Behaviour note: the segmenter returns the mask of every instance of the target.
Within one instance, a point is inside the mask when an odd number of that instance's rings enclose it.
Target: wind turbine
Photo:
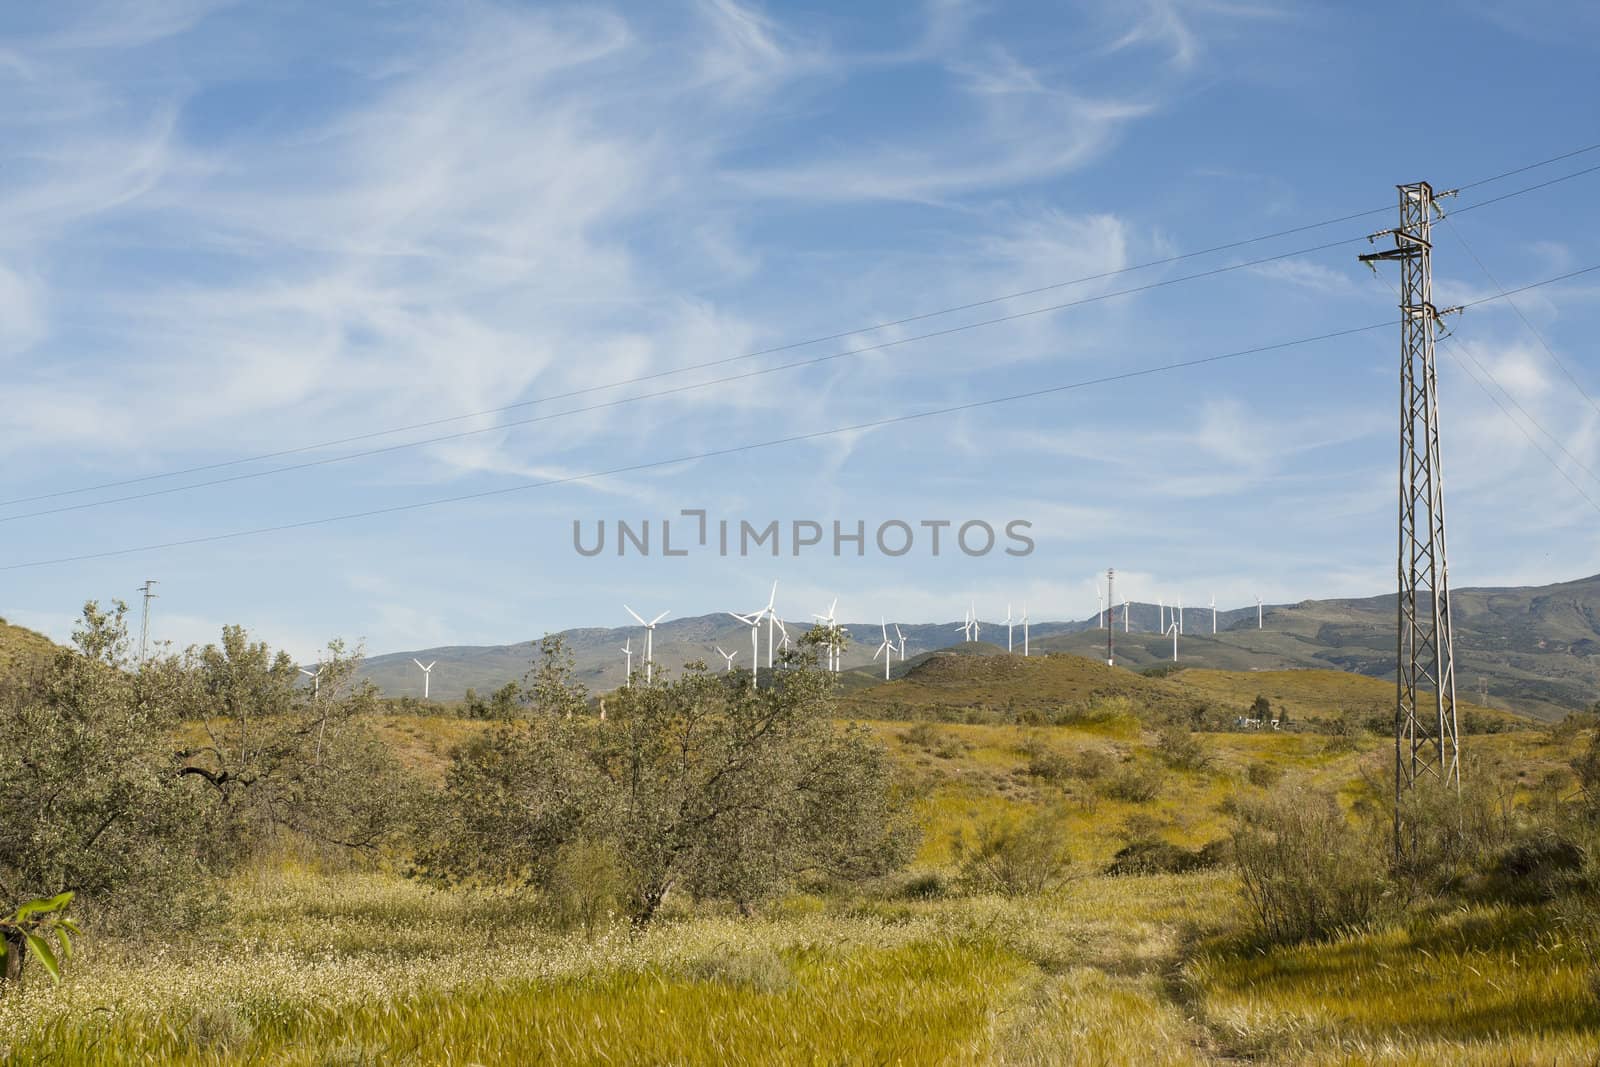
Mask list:
[[[1024,632],[1024,658],[1029,657],[1029,622],[1026,604],[1025,601],[1022,606],[1022,614],[1021,621]]]
[[[430,692],[431,672],[437,661],[432,662],[425,666],[419,662],[415,657],[413,661],[424,672],[424,700],[429,699]]]
[[[1263,616],[1262,601],[1258,594],[1256,597],[1258,612],[1258,630],[1263,628]]]
[[[973,602],[969,609],[969,614],[971,622],[971,641],[976,642],[979,640],[980,628],[975,609],[975,602]]]
[[[645,669],[647,685],[651,683],[653,675],[653,632],[656,626],[669,612],[664,611],[648,622],[641,616],[625,604],[624,607],[627,612],[646,629]]]
[[[1125,599],[1124,602],[1124,630],[1125,634],[1129,633],[1129,601]]]
[[[731,672],[734,658],[738,655],[737,650],[731,653],[726,652],[717,645],[716,651],[725,658],[727,664],[726,671]]]
[[[970,607],[969,610],[964,616],[963,624],[958,629],[963,633],[963,642],[970,642],[973,640],[972,633],[972,616]]]
[[[876,660],[880,655],[884,655],[884,678],[886,682],[890,680],[890,671],[894,645],[887,636],[886,622],[881,621],[882,642],[874,654],[873,659]]]
[[[790,639],[786,629],[781,619],[775,617],[774,620],[781,635],[781,639],[777,648],[781,651],[787,650],[790,645]]]
[[[1160,633],[1164,635],[1166,631],[1166,616],[1164,600],[1158,598],[1158,629]]]
[[[826,661],[828,670],[836,673],[839,668],[839,657],[835,628],[835,611],[838,597],[835,597],[826,614],[812,613],[812,618],[817,621],[818,625],[825,625],[828,638],[826,650],[827,657]]]
[[[1217,632],[1217,612],[1214,594],[1210,597],[1210,605],[1212,629],[1212,633],[1214,636]]]
[[[1177,599],[1175,608],[1178,631],[1180,634],[1184,632],[1184,615],[1181,597]]]
[[[626,658],[625,679],[625,685],[631,685],[632,667],[631,635],[625,644],[620,650],[624,652]]]
[[[312,680],[313,686],[313,701],[315,702],[319,696],[320,684],[320,677],[325,669],[325,665],[321,664],[317,664],[317,669],[314,673],[302,667],[298,668],[299,673],[306,676]]]
[[[1103,629],[1105,626],[1105,611],[1106,605],[1104,592],[1096,581],[1097,610],[1097,628]]]
[[[746,616],[731,612],[726,614],[751,627],[752,649],[752,685],[759,668],[759,629],[760,619],[759,615]]]
[[[1178,638],[1180,631],[1177,621],[1173,621],[1168,630],[1172,637],[1173,647],[1172,660],[1175,664],[1178,659]]]
[[[1013,651],[1013,620],[1011,604],[1008,602],[1005,623],[1007,627],[1008,643],[1007,648],[1009,654]]]
[[[898,641],[898,650],[902,664],[906,658],[906,638],[897,623],[896,629]]]
[[[767,666],[770,671],[773,666],[775,631],[774,621],[776,616],[775,607],[775,596],[778,583],[774,581],[768,603],[752,615],[758,623],[761,618],[766,617],[768,624],[768,641]]]

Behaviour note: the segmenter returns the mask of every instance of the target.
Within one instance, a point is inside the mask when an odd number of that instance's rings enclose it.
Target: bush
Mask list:
[[[925,871],[914,874],[908,878],[900,888],[898,895],[906,899],[919,900],[928,900],[942,898],[948,894],[949,888],[944,874],[938,871]]]
[[[1352,828],[1331,795],[1295,789],[1279,791],[1263,799],[1241,804],[1233,835],[1236,862],[1240,870],[1242,891],[1259,934],[1270,943],[1291,943],[1322,936],[1370,918],[1381,897],[1385,875],[1379,857],[1383,850]]]
[[[952,843],[963,885],[973,892],[994,892],[1012,896],[1040,893],[1058,888],[1070,878],[1070,857],[1066,843],[1065,820],[1058,811],[1045,810],[1023,818],[1004,818],[992,820],[979,828],[973,841],[969,842],[966,834],[958,831]]]
[[[1132,803],[1143,803],[1154,799],[1159,793],[1164,782],[1164,772],[1156,765],[1131,762],[1124,765],[1102,783],[1102,791],[1110,798]]]
[[[1253,763],[1247,768],[1246,777],[1250,784],[1258,787],[1270,789],[1277,785],[1282,779],[1285,772],[1280,766],[1268,763]]]
[[[1216,867],[1225,864],[1231,855],[1231,842],[1227,839],[1211,842],[1197,850],[1187,849],[1153,837],[1141,837],[1130,841],[1116,853],[1112,861],[1105,869],[1105,873],[1112,875],[1139,875],[1184,873]]]
[[[1194,733],[1175,725],[1169,725],[1160,732],[1156,747],[1157,754],[1170,767],[1181,770],[1196,771],[1202,770],[1211,764],[1213,757],[1209,748]]]
[[[1521,902],[1536,903],[1552,900],[1581,882],[1588,859],[1587,852],[1580,844],[1557,834],[1547,832],[1512,845],[1494,858],[1490,870],[1490,881],[1501,897]]]
[[[547,908],[554,923],[562,929],[580,928],[589,936],[620,911],[628,891],[626,873],[614,842],[605,839],[573,841],[558,850],[544,881]]]

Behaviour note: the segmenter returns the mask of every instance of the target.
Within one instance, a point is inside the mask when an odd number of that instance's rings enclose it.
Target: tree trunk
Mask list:
[[[667,890],[667,885],[650,887],[642,890],[637,899],[632,921],[635,926],[641,928],[648,925],[661,904]]]
[[[6,953],[3,968],[0,968],[0,996],[10,989],[20,987],[27,949],[27,943],[20,932],[8,931],[3,935],[6,948]]]

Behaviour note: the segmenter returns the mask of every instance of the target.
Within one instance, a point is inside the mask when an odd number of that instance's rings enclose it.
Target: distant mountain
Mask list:
[[[1590,706],[1600,697],[1600,575],[1547,587],[1458,589],[1452,598],[1460,698],[1547,717]],[[1186,608],[1179,665],[1230,670],[1333,669],[1392,679],[1395,665],[1394,595],[1361,599],[1315,600],[1265,607],[1260,630],[1255,606],[1218,612],[1215,637],[1209,608]],[[459,700],[470,686],[484,694],[526,673],[535,657],[533,641],[497,646],[452,646],[371,657],[365,673],[390,696],[421,696],[421,675],[411,658],[439,662],[433,673],[432,696],[442,700]],[[750,666],[750,629],[722,613],[662,622],[655,632],[656,663],[675,672],[694,659],[721,669],[724,661],[715,648],[737,653],[735,666]],[[574,654],[582,682],[599,691],[620,685],[624,674],[623,643],[631,640],[635,667],[642,663],[643,629],[637,627],[573,629],[562,634]],[[1172,661],[1171,639],[1158,633],[1158,605],[1133,603],[1124,630],[1120,609],[1114,641],[1117,666],[1136,669]],[[1008,639],[1005,625],[982,621],[979,645],[962,645],[959,621],[901,626],[907,638],[909,662],[891,665],[897,678],[922,654],[938,650],[1003,651]],[[1028,641],[1036,651],[1064,651],[1104,661],[1106,633],[1093,617],[1084,620],[1034,623]],[[879,624],[851,623],[843,665],[852,688],[882,682],[882,666],[871,658],[881,639]],[[809,624],[785,622],[792,638],[799,638]],[[1011,637],[1017,652],[1022,650],[1022,627],[1014,626]],[[760,650],[764,661],[768,639],[763,625]]]

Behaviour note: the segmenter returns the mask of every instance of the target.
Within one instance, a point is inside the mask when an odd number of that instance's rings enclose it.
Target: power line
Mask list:
[[[1439,338],[1442,345],[1449,344],[1446,353],[1457,366],[1500,409],[1507,419],[1573,488],[1600,513],[1600,505],[1569,473],[1551,453],[1544,448],[1512,414],[1511,410],[1457,354],[1458,349],[1505,397],[1518,412],[1577,466],[1599,484],[1600,477],[1576,456],[1533,415],[1524,408],[1506,386],[1466,348],[1449,335]],[[1518,293],[1600,269],[1600,264],[1538,283],[1509,290],[1461,305],[1466,308],[1501,299],[1511,303],[1510,297]],[[1390,289],[1399,299],[1399,292],[1391,284]]]
[[[1536,429],[1542,434],[1569,460],[1598,484],[1600,484],[1600,476],[1575,454],[1554,434],[1547,430],[1536,417],[1520,404],[1510,390],[1472,353],[1458,343],[1456,347],[1461,347],[1461,351],[1477,367],[1480,372],[1504,394],[1507,401]],[[1495,296],[1487,297],[1461,305],[1462,308],[1470,307],[1491,301],[1503,300],[1515,307],[1510,297],[1523,291],[1600,269],[1600,264],[1539,283],[1507,291],[1502,289]],[[1549,453],[1540,446],[1539,451],[1567,478],[1566,472]],[[1500,408],[1510,416],[1505,404],[1490,394]],[[1526,435],[1527,431],[1513,419],[1513,423]],[[1456,363],[1466,370],[1460,359],[1455,359]],[[1482,388],[1486,388],[1475,376],[1474,380]],[[1439,339],[1446,342],[1451,339],[1447,335]],[[1497,290],[1499,285],[1495,283]],[[1397,296],[1399,291],[1395,290]]]
[[[1175,371],[1362,333],[1397,325],[1398,319],[1210,356],[1153,366],[1080,381],[854,424],[686,455],[482,491],[276,525],[94,553],[2,565],[0,572],[100,559],[269,534],[465,502],[742,453],[862,431]],[[1466,303],[1463,307],[1476,306],[1600,270],[1599,263]]]
[[[495,407],[207,464],[0,501],[0,507],[98,491],[244,465],[482,417],[709,368],[873,332],[1191,259],[1390,211],[1388,206],[1357,212],[1137,264],[865,326],[739,354]],[[1599,149],[1600,144],[1593,144],[1463,185],[1460,189],[1473,188]],[[1594,172],[1599,165],[1508,193],[1492,199],[1456,209],[1457,213],[1496,203]]]
[[[1500,409],[1507,419],[1573,488],[1593,508],[1600,514],[1600,503],[1593,498],[1527,430],[1524,426],[1513,417],[1510,410],[1473,372],[1470,368],[1457,357],[1455,351],[1458,345],[1451,345],[1447,352],[1455,363]],[[1488,371],[1479,364],[1479,368],[1488,376]],[[1504,387],[1496,381],[1496,385],[1504,392]]]
[[[616,407],[737,382],[797,368],[809,367],[848,357],[947,336],[1179,284],[1364,241],[1366,237],[1355,237],[1225,266],[1021,312],[1016,312],[921,334],[899,338],[684,385],[653,391],[524,419],[283,466],[222,477],[194,483],[0,517],[0,524],[157,497],[386,454]]]
[[[1079,381],[842,426],[663,459],[481,491],[275,525],[126,548],[0,566],[1,572],[115,557],[149,551],[192,546],[430,508],[715,458],[868,430],[1175,371],[1357,334],[1397,325],[1397,319],[1209,356],[1148,367]]]
[[[1506,302],[1572,384],[1596,412],[1600,414],[1600,407],[1563,360],[1559,357],[1543,335],[1524,313],[1518,304],[1508,297]],[[1503,294],[1505,289],[1452,222],[1448,214],[1443,219],[1453,235],[1479,267],[1494,288]]]
[[[1492,198],[1454,209],[1449,213],[1458,214],[1475,210],[1568,181],[1600,170],[1600,163],[1593,166]]]
[[[1493,176],[1481,179],[1455,187],[1460,191],[1491,183],[1557,162],[1595,151],[1600,149],[1600,143],[1595,143],[1566,152],[1546,159],[1509,170]]]

